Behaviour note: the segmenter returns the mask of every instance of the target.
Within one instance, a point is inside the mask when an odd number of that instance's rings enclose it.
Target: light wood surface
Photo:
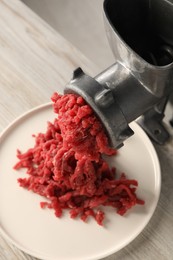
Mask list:
[[[31,108],[43,103],[48,102],[52,93],[60,86],[63,92],[63,87],[70,79],[73,71],[76,67],[80,66],[88,73],[93,76],[99,72],[98,67],[91,62],[86,58],[68,42],[23,4],[18,0],[0,0],[0,132],[12,121],[18,116]],[[173,159],[173,141],[172,138],[167,144],[161,147],[157,146],[156,147],[160,160],[162,171],[162,188],[159,203],[154,215],[149,223],[142,233],[131,243],[123,249],[115,254],[104,259],[109,260],[169,260],[173,260]],[[0,260],[35,260],[35,258],[27,255],[6,241],[0,235]]]

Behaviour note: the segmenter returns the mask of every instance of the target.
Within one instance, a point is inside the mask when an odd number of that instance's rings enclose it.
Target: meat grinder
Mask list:
[[[93,109],[102,122],[110,139],[110,144],[115,148],[121,147],[126,139],[133,135],[133,131],[128,124],[136,119],[151,138],[160,144],[165,143],[170,136],[162,122],[165,108],[173,89],[173,0],[105,0],[103,4],[105,28],[110,46],[115,57],[115,63],[102,72],[93,79],[79,68],[74,71],[72,80],[66,85],[64,93],[75,93],[81,95]]]

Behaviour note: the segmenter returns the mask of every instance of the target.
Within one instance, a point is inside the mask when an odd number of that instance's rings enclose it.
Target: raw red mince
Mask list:
[[[17,151],[17,156],[19,160],[13,169],[26,168],[27,178],[19,178],[18,181],[21,186],[38,194],[48,199],[47,202],[40,202],[42,208],[46,208],[54,209],[56,217],[61,217],[64,210],[68,209],[71,217],[74,218],[78,217],[85,221],[90,217],[94,218],[98,224],[103,225],[105,214],[103,210],[104,206],[113,207],[118,214],[122,215],[133,206],[137,204],[144,204],[144,201],[138,199],[136,193],[137,181],[133,179],[127,179],[124,173],[120,178],[116,178],[116,172],[115,168],[110,168],[107,162],[104,160],[103,155],[111,156],[116,155],[117,151],[109,147],[108,140],[102,125],[89,105],[87,105],[82,97],[72,94],[61,95],[54,93],[52,97],[54,111],[57,115],[53,122],[48,122],[47,128],[46,132],[33,135],[35,139],[35,145],[24,153]]]

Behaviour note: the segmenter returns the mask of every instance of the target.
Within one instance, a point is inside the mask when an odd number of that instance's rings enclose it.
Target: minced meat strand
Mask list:
[[[138,184],[136,180],[126,178],[125,174],[122,174],[120,178],[116,179],[116,172],[115,168],[110,168],[108,164],[103,157],[104,154],[109,156],[116,155],[117,151],[109,147],[108,140],[103,127],[101,123],[89,105],[87,105],[83,98],[74,94],[59,95],[58,93],[54,93],[52,97],[54,111],[57,115],[53,122],[48,122],[46,133],[39,133],[33,136],[35,139],[35,145],[27,151],[23,153],[17,149],[17,156],[19,160],[14,167],[14,169],[26,168],[27,177],[18,179],[19,184],[23,187],[47,198],[49,202],[41,202],[40,207],[54,209],[56,217],[61,217],[64,210],[69,209],[70,217],[73,218],[79,217],[85,222],[89,217],[93,217],[99,225],[103,225],[103,221],[105,217],[103,210],[103,206],[109,206],[115,208],[118,214],[123,215],[129,209],[137,204],[144,204],[143,200],[138,199],[135,192]]]

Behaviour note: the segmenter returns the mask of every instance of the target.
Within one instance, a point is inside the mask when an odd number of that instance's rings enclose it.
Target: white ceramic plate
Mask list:
[[[47,121],[52,121],[55,115],[50,104],[46,104],[30,111],[13,122],[0,136],[0,230],[2,234],[6,239],[25,252],[42,259],[51,260],[88,260],[99,259],[118,251],[134,239],[145,227],[153,214],[157,204],[160,192],[160,186],[161,180],[159,162],[155,151],[151,143],[146,135],[140,127],[135,123],[130,124],[136,134],[126,141],[124,147],[119,150],[119,155],[110,160],[111,164],[115,165],[119,171],[125,172],[129,178],[134,178],[138,180],[139,184],[137,195],[146,201],[144,206],[137,205],[133,208],[123,217],[116,214],[114,210],[109,208],[105,209],[106,213],[106,218],[105,227],[101,227],[92,219],[87,223],[77,220],[70,219],[67,211],[61,219],[55,218],[53,210],[40,208],[39,203],[43,198],[20,187],[17,182],[17,178],[25,175],[25,171],[19,172],[13,170],[13,166],[17,162],[16,155],[16,149],[18,148],[25,151],[34,144],[34,140],[31,136],[33,133],[44,132],[47,126]]]

